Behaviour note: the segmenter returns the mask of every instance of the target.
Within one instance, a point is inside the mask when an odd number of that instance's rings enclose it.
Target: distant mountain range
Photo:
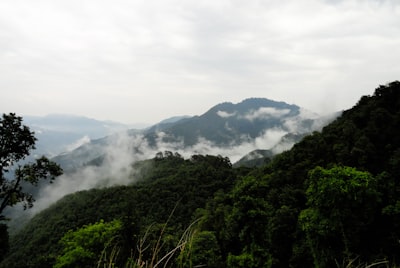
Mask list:
[[[250,98],[236,104],[227,102],[216,105],[200,116],[179,116],[167,119],[149,128],[138,130],[119,131],[99,139],[92,139],[74,150],[56,156],[54,160],[62,165],[67,170],[72,170],[88,164],[101,164],[110,149],[114,150],[119,146],[130,149],[130,153],[142,158],[153,157],[157,151],[162,151],[166,150],[175,151],[188,155],[196,153],[207,154],[222,154],[231,158],[236,161],[253,150],[269,150],[268,155],[273,155],[289,148],[306,134],[319,129],[338,115],[336,114],[323,117],[294,105],[262,98]],[[104,133],[107,129],[103,126]],[[96,121],[95,127],[99,127]],[[121,145],[122,136],[124,140]]]
[[[258,166],[269,161],[277,154],[290,148],[308,134],[323,127],[337,117],[339,113],[322,117],[295,105],[258,98],[250,98],[236,104],[227,102],[216,105],[200,116],[178,116],[166,119],[148,128],[133,129],[122,124],[66,115],[52,115],[44,117],[24,117],[24,123],[31,127],[38,139],[36,154],[47,154],[64,169],[64,173],[54,184],[48,185],[44,182],[30,190],[37,200],[31,214],[42,209],[67,194],[82,190],[124,184],[128,184],[130,178],[138,176],[134,163],[153,158],[160,152],[175,152],[186,158],[198,154],[227,156],[235,166]],[[8,213],[17,213],[10,217],[22,222],[16,209]]]
[[[317,114],[305,111],[298,106],[261,98],[251,98],[235,104],[229,102],[218,104],[202,115],[189,118],[185,118],[170,125],[166,128],[161,129],[164,133],[162,140],[166,142],[183,142],[184,146],[193,146],[202,140],[206,140],[218,146],[233,146],[241,144],[245,142],[249,142],[265,134],[266,130],[280,130],[287,133],[304,133],[320,127],[320,118]],[[145,135],[152,145],[157,136],[157,133],[150,128]]]
[[[157,131],[148,129],[140,133],[120,132],[86,144],[71,152],[69,157],[80,156],[82,161],[90,161],[75,172],[60,176],[52,183],[42,188],[31,211],[40,211],[20,230],[23,220],[12,215],[15,231],[10,237],[10,249],[0,267],[54,267],[62,261],[72,259],[79,266],[91,267],[102,262],[127,264],[157,261],[166,266],[173,266],[177,264],[214,267],[333,267],[337,266],[356,267],[398,267],[400,263],[399,225],[400,183],[400,82],[396,81],[384,86],[379,86],[371,96],[362,96],[358,103],[319,131],[306,135],[316,127],[321,128],[329,117],[321,118],[300,108],[278,108],[269,106],[251,106],[240,113],[236,103],[231,110],[225,109],[232,104],[217,105],[201,116],[164,122]],[[246,129],[237,141],[231,138],[237,128],[213,129],[225,134],[208,137],[203,127],[187,132],[174,132],[174,128],[182,129],[182,125],[197,127],[191,120],[200,121],[208,117],[216,124],[221,118],[254,121],[260,117],[260,121],[272,119],[268,127],[257,132],[258,125],[251,131]],[[252,148],[251,152],[240,160],[252,165],[262,161],[271,163],[260,168],[232,168],[228,159],[223,156],[193,154],[190,158],[182,157],[181,153],[212,150],[231,154],[236,151],[242,154]],[[81,237],[92,238],[121,227],[119,234],[111,233],[112,237],[106,245],[103,239],[89,245]],[[134,161],[136,156],[149,157],[155,150],[179,148],[179,152],[161,152],[144,161]],[[282,150],[297,138],[302,140],[289,150],[275,157],[277,151]],[[156,245],[158,256],[142,254],[145,249]],[[82,259],[76,250],[85,250],[95,257]],[[198,132],[197,143],[191,144],[184,138]],[[188,242],[194,250],[173,252]],[[103,154],[95,158],[94,148]],[[166,256],[171,259],[171,263],[162,263]],[[113,257],[116,247],[118,252],[119,260]],[[2,236],[7,243],[8,237],[6,231]],[[154,147],[148,141],[154,136]],[[160,241],[165,248],[157,248]]]
[[[54,156],[67,151],[70,151],[91,140],[98,139],[119,131],[129,129],[129,126],[120,123],[109,121],[101,121],[81,116],[54,114],[43,116],[23,116],[24,123],[30,127],[35,132],[35,136],[38,140],[36,144],[37,150],[33,153],[40,155]]]

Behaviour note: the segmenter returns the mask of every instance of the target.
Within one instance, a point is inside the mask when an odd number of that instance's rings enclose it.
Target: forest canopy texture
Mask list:
[[[328,267],[358,267],[369,264],[400,265],[400,82],[396,81],[377,88],[372,96],[363,96],[358,103],[322,130],[307,136],[290,150],[275,157],[265,165],[253,168],[232,166],[229,159],[220,156],[194,155],[189,159],[182,158],[178,153],[161,152],[152,159],[135,164],[135,168],[142,171],[140,181],[129,185],[78,192],[67,196],[37,215],[20,231],[10,238],[10,250],[0,267],[96,267],[110,263],[116,267],[197,267]]]

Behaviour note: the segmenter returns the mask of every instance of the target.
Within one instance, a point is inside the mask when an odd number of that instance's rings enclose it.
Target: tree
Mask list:
[[[231,237],[234,238],[232,242],[239,245],[239,249],[232,246],[227,258],[227,267],[270,267],[272,262],[271,247],[266,226],[270,221],[271,213],[273,208],[270,203],[266,200],[266,194],[268,191],[268,184],[266,180],[257,178],[250,175],[239,180],[230,194],[232,199],[232,210],[225,220],[227,223],[226,229],[230,232]]]
[[[29,127],[22,124],[22,118],[12,113],[6,115],[5,113],[0,120],[0,221],[7,220],[3,213],[6,207],[14,205],[18,203],[23,203],[23,209],[32,208],[34,200],[33,195],[23,189],[23,184],[26,183],[36,186],[40,179],[47,179],[53,180],[58,176],[62,174],[62,169],[55,163],[43,156],[33,162],[20,165],[19,162],[25,159],[35,147],[36,137],[35,139],[34,132],[30,131]]]
[[[317,167],[309,172],[308,188],[306,192],[308,208],[302,211],[299,216],[300,225],[307,237],[307,242],[314,260],[315,267],[325,267],[334,266],[338,260],[349,260],[359,255],[362,259],[369,256],[370,252],[366,253],[373,243],[372,239],[368,239],[374,228],[373,223],[380,198],[377,186],[378,182],[370,173],[350,167],[342,166],[336,166],[330,169],[325,169],[321,167]]]
[[[116,239],[122,228],[122,223],[118,219],[107,223],[101,220],[99,222],[84,226],[75,231],[71,230],[64,235],[60,241],[63,246],[63,254],[58,257],[53,268],[81,267],[95,267],[97,262],[98,267],[106,263],[112,263],[116,259],[112,259],[114,247],[117,243]]]
[[[195,230],[188,240],[186,245],[183,247],[181,252],[177,259],[179,266],[184,268],[189,267],[208,267],[210,268],[215,267],[219,267],[223,266],[220,249],[214,232],[208,231],[199,231]]]

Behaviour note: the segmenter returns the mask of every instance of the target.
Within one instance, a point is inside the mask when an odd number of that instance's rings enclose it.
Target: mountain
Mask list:
[[[230,157],[234,162],[250,151],[259,149],[270,150],[275,154],[288,149],[305,134],[317,130],[337,116],[336,113],[330,117],[321,117],[314,113],[305,110],[297,106],[262,98],[250,98],[236,104],[226,102],[216,105],[200,116],[189,117],[185,116],[165,120],[139,133],[130,131],[124,133],[129,137],[124,137],[125,142],[124,147],[131,148],[131,153],[137,156],[144,155],[143,159],[153,156],[159,151],[178,151],[183,155],[188,156],[193,153],[210,154],[220,154]],[[110,147],[116,148],[111,144],[122,143],[115,139],[121,139],[122,131],[118,135],[110,136],[98,140],[94,140],[71,152],[57,156],[53,159],[67,169],[77,168],[105,156]],[[292,134],[290,142],[284,135]]]
[[[235,166],[250,166],[261,165],[269,161],[276,154],[289,149],[305,135],[319,129],[338,115],[334,114],[330,117],[321,117],[305,110],[295,105],[259,98],[250,98],[236,104],[226,102],[216,105],[200,116],[179,116],[167,119],[146,129],[140,130],[133,129],[117,131],[113,134],[96,139],[92,138],[80,138],[72,144],[78,148],[71,150],[67,150],[53,157],[52,160],[60,164],[64,171],[65,175],[60,177],[51,187],[41,183],[31,191],[37,200],[34,211],[39,211],[67,194],[77,191],[120,184],[126,184],[130,182],[126,178],[134,171],[131,167],[132,163],[154,157],[157,153],[166,151],[177,152],[185,158],[195,154],[228,156]],[[52,137],[59,137],[66,134],[68,130],[80,133],[75,138],[81,137],[84,133],[102,135],[109,125],[104,122],[81,117],[61,116],[49,116],[45,118],[28,119],[36,129],[42,129],[43,133],[51,131],[56,131]],[[18,209],[10,209],[9,213],[21,214]],[[46,144],[54,150],[57,146],[50,143]],[[55,139],[59,146],[64,139]],[[83,131],[75,127],[80,125],[84,125]],[[40,144],[37,148],[46,148]],[[125,126],[117,124],[116,128]],[[96,132],[92,129],[104,130]],[[17,229],[22,225],[18,224]]]
[[[178,122],[182,121],[180,120],[185,120],[190,118],[190,116],[176,116],[169,118],[165,119],[158,123],[150,127],[145,130],[146,133],[152,133],[162,131],[172,126]]]
[[[235,162],[233,166],[236,167],[251,167],[262,166],[266,164],[271,161],[271,160],[274,155],[274,153],[270,150],[257,149],[252,151],[244,156],[236,162]]]
[[[276,143],[270,150],[257,149],[248,153],[234,163],[233,167],[243,167],[241,166],[250,167],[255,167],[264,165],[270,162],[275,155],[279,153],[290,149],[294,144],[298,142],[303,138],[310,133],[288,133],[281,138],[278,143]]]
[[[168,142],[181,142],[186,146],[192,146],[198,143],[202,140],[206,140],[218,146],[231,146],[240,144],[254,139],[264,134],[267,129],[279,128],[285,131],[291,131],[286,124],[288,120],[299,120],[298,124],[306,127],[311,127],[312,121],[308,118],[301,118],[301,112],[300,107],[266,99],[256,98],[251,98],[235,104],[229,102],[218,104],[202,115],[179,121],[169,127],[162,130],[165,134],[161,141]],[[152,145],[157,136],[157,132],[147,133],[147,137]]]
[[[66,231],[94,222],[92,218],[100,216],[103,220],[108,221],[114,218],[119,218],[129,220],[134,219],[137,230],[144,230],[149,222],[155,227],[148,231],[151,236],[157,233],[159,226],[164,225],[169,216],[176,215],[170,218],[167,232],[178,231],[181,226],[189,226],[191,222],[191,216],[196,208],[204,206],[216,191],[228,187],[233,184],[235,175],[232,171],[229,159],[218,156],[194,156],[190,159],[183,159],[180,155],[168,154],[164,156],[137,163],[134,168],[141,171],[139,175],[129,176],[130,186],[115,186],[110,188],[94,189],[87,191],[83,191],[67,196],[33,218],[27,226],[18,234],[13,239],[9,258],[0,264],[0,267],[16,267],[20,268],[29,267],[53,267],[55,257],[59,254],[60,246],[57,242]],[[127,243],[136,244],[135,234],[128,230],[123,236]],[[120,251],[118,255],[126,257],[130,255],[130,251]],[[19,251],[12,248],[18,243]],[[96,267],[92,266],[79,265],[78,267]],[[134,222],[126,222],[130,227]],[[117,267],[137,267],[119,265]],[[29,254],[34,250],[35,254]]]
[[[120,267],[133,262],[159,260],[164,267],[193,267],[197,266],[218,267],[394,267],[400,266],[400,167],[400,82],[396,81],[376,89],[372,96],[363,96],[353,108],[345,111],[331,123],[305,137],[291,148],[276,156],[268,163],[260,167],[244,168],[233,168],[228,159],[221,156],[207,156],[195,154],[186,159],[177,153],[167,152],[142,162],[136,162],[138,173],[129,175],[130,183],[126,185],[78,192],[67,196],[34,217],[28,225],[11,239],[10,253],[0,267],[52,267],[56,262],[81,251],[70,251],[75,249],[88,250],[93,258],[81,260],[80,267],[98,265],[104,254],[108,256],[117,248],[120,256],[106,261]],[[80,237],[62,242],[62,237],[74,230],[81,236],[90,224],[101,223],[101,218],[108,222],[118,219],[124,222],[119,234],[108,249],[100,242],[89,248]],[[162,248],[154,254],[142,251],[143,248],[157,248],[161,243]],[[94,227],[88,237],[92,242]],[[167,264],[161,262],[166,259],[171,261]]]
[[[270,138],[265,135],[270,131],[279,132],[281,137],[289,133],[295,134],[308,133],[321,128],[340,114],[338,113],[323,117],[294,105],[262,98],[250,98],[236,104],[227,102],[216,105],[201,115],[183,119],[176,121],[161,129],[163,133],[161,139],[156,128],[151,128],[146,132],[145,137],[150,144],[155,144],[157,140],[163,142],[181,143],[183,147],[192,147],[203,141],[208,142],[218,147],[230,147],[239,145],[247,142],[252,142],[257,139]]]
[[[70,151],[91,140],[102,138],[115,132],[128,129],[128,126],[120,123],[109,121],[102,121],[80,116],[56,114],[50,114],[52,115],[40,116],[24,116],[24,123],[30,127],[35,133],[35,135],[38,140],[36,144],[37,150],[33,153],[40,155],[54,156],[67,151]]]

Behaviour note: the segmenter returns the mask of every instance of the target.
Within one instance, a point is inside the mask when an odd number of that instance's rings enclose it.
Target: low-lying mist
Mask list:
[[[131,134],[127,131],[123,131],[113,135],[108,139],[106,144],[99,153],[101,160],[98,164],[90,164],[84,165],[72,172],[69,172],[57,178],[54,183],[42,186],[35,197],[36,201],[33,208],[29,210],[28,215],[32,216],[44,209],[66,195],[74,192],[96,188],[108,187],[116,185],[126,185],[135,183],[140,176],[140,170],[135,169],[133,164],[138,161],[154,158],[157,153],[166,151],[177,152],[185,158],[190,158],[193,154],[214,155],[219,155],[229,158],[233,164],[246,154],[257,149],[270,149],[276,154],[293,147],[293,141],[285,141],[282,137],[289,133],[305,133],[301,121],[301,117],[285,122],[285,128],[274,128],[266,130],[253,140],[247,136],[242,137],[242,142],[223,147],[219,146],[212,142],[201,137],[198,138],[198,142],[192,146],[184,146],[183,139],[174,143],[162,141],[165,133],[161,132],[157,133],[156,145],[150,146],[145,137],[140,134]],[[313,130],[318,130],[328,122],[332,120],[332,117],[325,120],[315,121]],[[23,211],[14,209],[13,213],[19,214]],[[95,159],[89,159],[95,161]]]

